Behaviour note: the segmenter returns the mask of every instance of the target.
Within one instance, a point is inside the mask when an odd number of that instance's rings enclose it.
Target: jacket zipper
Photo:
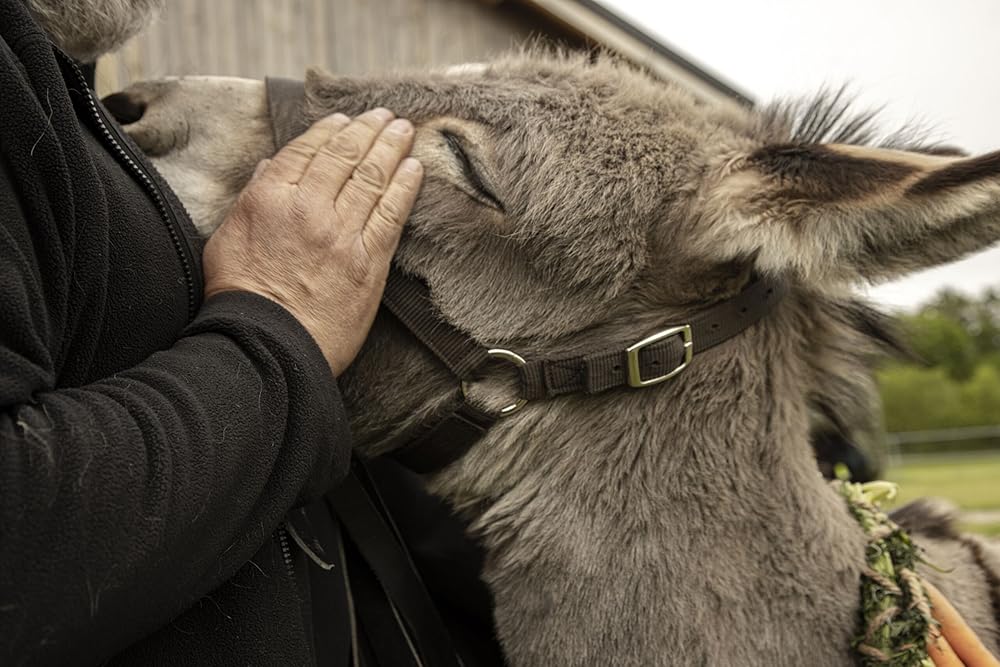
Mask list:
[[[277,532],[278,540],[284,563],[288,574],[294,578],[294,567],[289,535],[284,523],[278,525]]]
[[[194,319],[198,304],[198,289],[203,281],[195,259],[196,255],[174,212],[155,181],[151,178],[137,157],[116,137],[116,133],[106,120],[105,115],[98,105],[80,68],[73,60],[55,48],[56,54],[72,71],[80,88],[79,92],[87,104],[91,118],[100,132],[105,146],[112,150],[119,162],[132,174],[149,196],[164,222],[181,263],[186,283],[188,295],[188,320]]]
[[[80,93],[87,104],[90,116],[99,130],[106,146],[112,150],[117,158],[137,180],[150,197],[166,226],[182,266],[188,291],[188,312],[189,320],[194,318],[198,302],[196,288],[202,284],[202,278],[194,259],[196,255],[173,210],[166,200],[158,185],[149,175],[137,157],[121,142],[96,101],[80,68],[73,60],[55,48],[56,54],[72,71],[80,89]],[[286,528],[283,523],[277,530],[278,540],[285,568],[291,577],[295,577],[290,541]]]

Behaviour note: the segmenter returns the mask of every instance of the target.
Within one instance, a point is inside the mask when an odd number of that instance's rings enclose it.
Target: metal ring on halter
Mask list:
[[[489,357],[506,361],[511,363],[518,367],[523,367],[527,365],[526,360],[518,354],[512,351],[500,348],[494,348],[487,351]],[[508,416],[520,410],[528,401],[526,398],[519,398],[514,402],[499,410],[499,416]],[[463,380],[461,383],[461,388],[463,399],[467,398],[467,382]]]

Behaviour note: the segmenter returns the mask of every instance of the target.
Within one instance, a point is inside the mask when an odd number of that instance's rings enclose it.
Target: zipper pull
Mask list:
[[[323,547],[315,536],[310,527],[309,520],[303,508],[299,508],[286,516],[285,527],[294,542],[305,554],[308,558],[325,571],[331,571],[336,564],[326,561],[327,556]]]

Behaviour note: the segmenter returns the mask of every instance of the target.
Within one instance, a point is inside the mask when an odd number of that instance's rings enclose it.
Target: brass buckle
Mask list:
[[[494,348],[487,351],[489,357],[506,361],[511,363],[518,367],[524,367],[527,363],[525,359],[516,353],[512,351],[500,348]],[[524,398],[519,398],[512,403],[500,409],[499,416],[507,416],[520,410],[528,401]],[[467,399],[467,381],[461,381],[461,390],[463,399]]]
[[[628,373],[628,382],[631,387],[645,387],[657,384],[672,378],[685,369],[691,362],[693,355],[693,342],[691,325],[683,325],[665,329],[642,340],[626,348]],[[648,379],[643,379],[641,375],[639,356],[641,350],[662,340],[673,336],[682,336],[684,351],[684,359],[677,367],[662,375]]]

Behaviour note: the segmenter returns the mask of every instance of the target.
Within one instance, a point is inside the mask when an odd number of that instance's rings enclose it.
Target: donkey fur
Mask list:
[[[801,116],[785,105],[761,111],[714,107],[613,59],[515,54],[484,67],[361,78],[308,74],[309,118],[385,105],[417,126],[414,154],[425,164],[425,182],[396,257],[401,267],[426,279],[445,317],[484,344],[507,347],[533,359],[628,345],[739,291],[753,272],[781,275],[792,291],[768,318],[735,339],[696,358],[688,370],[660,387],[540,400],[501,422],[463,459],[428,479],[430,488],[468,516],[489,555],[483,576],[495,593],[497,634],[512,665],[853,665],[851,641],[859,629],[859,583],[866,541],[838,495],[819,477],[809,444],[810,408],[818,403],[847,423],[871,424],[870,313],[851,296],[851,287],[955,259],[1000,240],[1000,154],[966,160],[937,151],[865,146],[869,124],[848,118],[838,98]],[[259,160],[273,153],[262,83],[186,79],[138,85],[125,94],[147,111],[129,130],[176,188],[205,234],[214,229]],[[431,356],[390,318],[379,317],[360,356],[341,380],[359,449],[370,455],[387,451],[455,394],[456,384]],[[926,571],[993,650],[1000,650],[996,585],[1000,549],[933,531],[923,540],[929,561],[951,572]],[[494,408],[508,402],[516,388],[501,368],[473,386],[473,399]],[[495,203],[469,180],[444,133],[456,136]]]

